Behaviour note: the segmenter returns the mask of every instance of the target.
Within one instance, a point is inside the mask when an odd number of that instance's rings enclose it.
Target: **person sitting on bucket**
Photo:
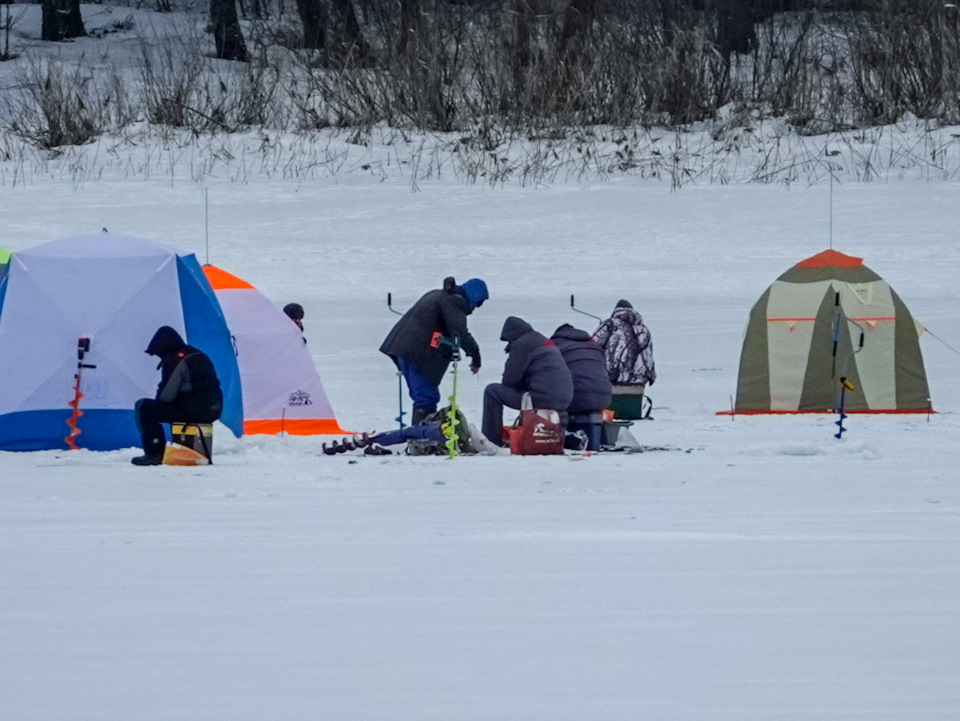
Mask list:
[[[599,450],[599,431],[592,438],[588,428],[574,419],[578,416],[601,412],[609,407],[611,400],[611,383],[608,377],[603,349],[591,338],[590,334],[569,324],[564,324],[558,327],[550,339],[557,346],[571,374],[574,388],[573,398],[567,410],[571,420],[568,424],[568,431],[583,430],[588,437],[588,450]]]
[[[158,465],[162,463],[166,442],[165,431],[162,424],[175,422],[212,423],[220,418],[223,404],[222,390],[213,364],[207,355],[186,343],[175,329],[163,325],[156,331],[145,352],[160,358],[161,378],[155,399],[140,399],[135,403],[134,416],[141,439],[144,455],[133,458],[132,463],[136,465]]]
[[[656,373],[653,355],[651,335],[640,314],[635,310],[630,302],[622,299],[617,304],[610,318],[604,321],[592,337],[604,351],[609,379],[612,383],[614,400],[612,408],[616,411],[618,397],[635,394],[641,398],[647,385],[653,385],[656,379]]]
[[[498,446],[503,446],[503,406],[520,410],[524,393],[530,393],[533,406],[538,409],[551,409],[562,413],[566,411],[575,393],[571,374],[559,350],[554,343],[532,328],[529,323],[517,317],[511,316],[504,323],[500,338],[507,343],[505,350],[508,355],[501,382],[487,385],[484,391],[482,433],[491,442]]]
[[[411,425],[417,425],[425,418],[436,411],[440,398],[439,386],[453,356],[453,348],[447,343],[434,341],[437,335],[450,341],[457,340],[460,348],[471,359],[470,370],[476,374],[482,366],[479,347],[467,328],[467,317],[489,297],[485,281],[474,278],[458,286],[452,276],[444,280],[443,288],[430,291],[421,297],[397,322],[380,347],[380,351],[392,359],[403,376],[413,403]]]

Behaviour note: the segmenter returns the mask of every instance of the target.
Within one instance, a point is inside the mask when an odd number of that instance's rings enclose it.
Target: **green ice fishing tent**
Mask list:
[[[10,252],[0,248],[0,278],[1,280],[5,272],[10,256]]]
[[[738,414],[825,412],[837,409],[842,377],[853,386],[844,396],[845,412],[906,413],[931,412],[932,407],[919,341],[923,328],[913,318],[903,301],[881,277],[863,264],[862,259],[827,250],[797,264],[778,278],[763,294],[751,311],[742,348],[736,399],[732,412]]]

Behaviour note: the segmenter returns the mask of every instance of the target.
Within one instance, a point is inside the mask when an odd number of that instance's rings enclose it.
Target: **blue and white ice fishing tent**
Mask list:
[[[208,354],[215,365],[224,393],[223,423],[239,436],[242,432],[242,406],[238,367],[231,337],[217,300],[194,254],[154,242],[104,233],[49,242],[11,255],[5,274],[0,275],[0,450],[66,449],[77,369],[79,338],[91,339],[82,363],[94,367],[82,369],[76,447],[109,451],[139,445],[132,409],[137,398],[154,397],[159,380],[158,359],[143,352],[157,329],[164,324],[175,328],[191,344]]]

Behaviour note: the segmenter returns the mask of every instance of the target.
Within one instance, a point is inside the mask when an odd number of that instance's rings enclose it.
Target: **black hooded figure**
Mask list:
[[[302,335],[304,332],[303,319],[305,315],[303,307],[297,303],[289,303],[283,307],[283,311],[293,322],[298,328]],[[307,342],[305,336],[303,339],[305,344]]]
[[[484,392],[482,430],[487,439],[498,446],[502,445],[503,407],[520,409],[523,393],[530,392],[534,408],[566,411],[574,395],[574,387],[570,371],[560,351],[554,343],[532,328],[529,323],[517,317],[511,316],[506,319],[499,339],[507,343],[505,350],[508,354],[501,383],[488,384]]]
[[[134,465],[158,465],[162,462],[166,439],[163,423],[182,422],[211,423],[221,417],[223,396],[213,364],[207,355],[195,348],[186,344],[177,331],[168,326],[162,326],[156,331],[145,352],[160,358],[161,379],[155,399],[139,399],[135,405],[134,414],[145,455],[133,458]]]

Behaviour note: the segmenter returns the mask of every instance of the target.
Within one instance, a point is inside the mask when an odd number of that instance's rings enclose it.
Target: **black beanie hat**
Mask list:
[[[622,299],[617,302],[616,307],[619,308],[623,307],[632,309],[633,307],[631,303],[628,300]]]
[[[297,321],[304,319],[304,309],[299,303],[288,303],[283,309],[284,313],[293,320]]]

